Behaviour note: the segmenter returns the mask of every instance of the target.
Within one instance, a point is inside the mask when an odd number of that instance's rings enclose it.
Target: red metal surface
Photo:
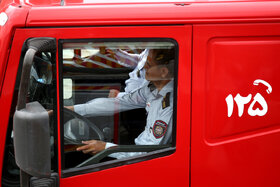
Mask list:
[[[39,0],[41,1],[35,0],[26,0],[22,1],[19,3],[31,6],[48,6],[46,7],[53,6],[60,6],[61,4],[61,0]]]
[[[41,1],[33,0],[14,0],[15,3],[20,4],[34,6],[66,6],[77,5],[81,6],[96,5],[117,5],[132,4],[136,5],[143,4],[164,4],[171,3],[175,4],[188,3],[206,3],[227,2],[253,2],[264,1],[262,0],[106,0],[108,1],[100,0],[63,0],[65,1],[57,0],[39,0]],[[269,0],[272,1],[278,1],[276,0]]]
[[[227,1],[234,2],[247,2],[254,1],[252,2],[261,1],[259,0],[109,0],[105,1],[99,0],[65,0],[64,6],[65,5],[96,5],[101,4],[105,5],[114,4],[156,4],[176,3],[180,4],[187,3],[193,3],[200,2],[198,3],[205,2],[211,3],[216,2],[229,2]]]
[[[228,2],[206,3],[190,3],[183,6],[172,3],[166,4],[143,4],[135,5],[131,4],[123,5],[99,5],[77,6],[41,7],[32,7],[27,20],[27,26],[32,27],[57,26],[75,26],[79,25],[83,26],[96,25],[118,25],[157,24],[178,24],[201,23],[218,23],[249,22],[273,22],[280,21],[280,1],[268,1],[264,2],[236,2],[232,3]]]
[[[28,9],[26,8],[19,8],[18,6],[10,5],[3,5],[3,7],[0,7],[1,12],[5,12],[8,16],[8,20],[4,26],[0,26],[0,48],[2,52],[2,54],[0,57],[0,94],[1,92],[1,87],[5,72],[6,65],[7,63],[7,59],[9,54],[9,50],[12,39],[12,37],[14,33],[14,29],[20,27],[24,27],[28,11]]]
[[[280,81],[279,73],[280,69],[280,36],[280,24],[235,24],[230,25],[195,25],[193,34],[194,38],[194,43],[192,105],[191,172],[191,183],[192,187],[203,186],[213,186],[217,187],[228,186],[280,186],[279,172],[280,163],[279,159],[280,155],[280,150],[277,145],[280,140],[279,110],[280,104],[280,90],[278,86]],[[244,113],[238,114],[239,109],[236,101],[233,101],[233,112],[228,114],[228,109],[226,99],[230,94],[235,98],[239,93],[243,98],[251,94],[252,98],[244,106]],[[268,108],[267,113],[262,116],[252,116],[250,112],[250,107],[252,104],[252,110],[264,110],[264,106],[257,102],[253,103],[253,99],[259,93],[263,97],[267,104]],[[256,79],[260,79],[264,80],[270,84],[272,88],[271,94],[265,91],[269,88],[262,84],[252,85]]]
[[[0,13],[4,10],[9,18],[4,26],[0,26],[0,47],[1,51],[0,60],[0,109],[1,116],[0,127],[1,136],[0,134],[0,168],[2,168],[3,164],[4,151],[5,147],[6,133],[9,120],[10,111],[13,94],[14,77],[16,69],[14,69],[17,64],[9,64],[9,68],[6,72],[7,63],[10,52],[10,46],[12,41],[12,37],[14,33],[14,29],[17,27],[21,27],[25,26],[25,20],[27,15],[28,9],[22,9],[16,6],[8,5],[8,1],[2,3],[0,9]],[[0,169],[0,176],[2,176],[2,169]],[[3,83],[5,79],[5,84]]]
[[[191,57],[191,26],[163,26],[155,27],[141,26],[139,27],[110,27],[88,28],[74,28],[22,29],[18,29],[16,32],[12,50],[13,54],[20,49],[24,41],[25,40],[30,37],[55,37],[59,39],[97,38],[150,38],[148,37],[155,38],[173,38],[178,42],[179,48],[178,90],[177,133],[176,141],[177,143],[177,151],[172,155],[134,164],[109,169],[98,172],[90,173],[62,179],[60,181],[60,186],[85,186],[94,185],[111,186],[116,185],[116,183],[120,184],[124,187],[129,186],[149,186],[154,183],[161,186],[170,186],[174,185],[181,186],[189,186],[189,152],[190,115],[190,107]],[[15,64],[17,63],[19,54],[13,58]],[[15,78],[16,65],[14,71],[12,74]],[[139,182],[139,177],[144,179]],[[166,176],[168,176],[168,180],[164,180]],[[4,90],[8,89],[6,86]]]
[[[0,10],[8,13],[9,19],[5,26],[0,27],[0,45],[2,53],[0,60],[0,89],[2,89],[0,101],[1,122],[0,127],[0,158],[3,157],[5,138],[14,88],[15,81],[22,44],[28,37],[54,37],[58,39],[85,38],[96,38],[167,37],[174,38],[179,44],[178,92],[177,121],[177,151],[173,155],[148,161],[68,178],[61,179],[61,186],[115,185],[120,183],[123,187],[130,186],[199,186],[280,186],[279,158],[280,151],[277,145],[280,139],[279,117],[278,112],[280,91],[278,87],[279,82],[280,58],[280,1],[251,2],[210,2],[202,1],[188,2],[183,6],[172,3],[155,3],[140,4],[136,7],[133,3],[123,4],[115,4],[112,0],[106,5],[102,4],[81,6],[83,1],[65,1],[65,6],[60,6],[59,1],[46,0],[41,2],[29,1],[23,7],[19,7],[19,0],[11,5],[2,2]],[[234,99],[237,94],[245,97],[251,94],[252,98],[249,103],[244,105],[244,111],[239,118],[237,105],[234,100],[233,112],[228,118],[228,107],[225,99],[231,94]],[[263,116],[249,116],[248,110],[258,92],[263,96],[268,106],[268,112]],[[191,50],[192,34],[192,26],[151,26],[101,27],[107,25],[138,25],[146,25],[173,24],[195,24],[193,28],[193,55]],[[272,87],[272,93],[268,94],[264,85],[252,85],[255,79],[261,79],[267,81]],[[191,82],[191,60],[192,54],[192,108],[190,108]],[[17,29],[13,40],[14,29],[26,26],[34,28]],[[253,109],[262,108],[261,104],[256,104]],[[86,27],[80,28],[76,26],[101,26],[90,28]],[[191,141],[190,147],[190,123],[192,124]],[[9,60],[8,58],[10,45],[12,45]],[[51,26],[68,28],[47,28]],[[191,166],[189,155],[191,146]],[[61,174],[61,162],[58,168]],[[191,175],[191,183],[188,182]],[[61,160],[59,150],[59,161]],[[2,169],[2,158],[0,167]],[[138,183],[140,176],[142,180]]]

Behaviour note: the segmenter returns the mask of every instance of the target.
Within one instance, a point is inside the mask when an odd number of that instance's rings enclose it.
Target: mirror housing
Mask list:
[[[51,173],[51,161],[50,138],[49,118],[48,113],[40,103],[34,102],[26,104],[26,99],[28,91],[29,85],[30,74],[33,61],[34,61],[34,57],[37,52],[56,52],[56,40],[53,38],[32,38],[27,41],[28,50],[25,55],[23,63],[21,78],[17,104],[16,111],[14,115],[14,122],[13,126],[14,136],[14,142],[15,156],[16,162],[20,169],[30,175],[37,177],[50,177]]]
[[[49,177],[51,173],[51,160],[50,139],[49,118],[48,113],[39,102],[33,102],[32,103],[28,103],[24,109],[16,111],[14,117],[14,137],[15,157],[17,165],[24,171],[30,175],[38,177]]]

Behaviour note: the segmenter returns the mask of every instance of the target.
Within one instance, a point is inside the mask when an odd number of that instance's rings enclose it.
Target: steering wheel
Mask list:
[[[93,123],[85,117],[80,115],[77,113],[67,108],[64,108],[64,114],[68,114],[69,116],[73,117],[72,120],[77,119],[82,121],[86,126],[84,127],[88,128],[86,127],[90,128],[87,130],[93,130],[97,135],[99,140],[104,141],[104,135],[102,131]],[[72,140],[66,137],[66,135],[64,135],[64,138],[66,138],[68,142],[69,141],[74,144],[81,144],[81,141],[77,141],[73,139]],[[72,126],[79,126],[80,124],[80,123],[79,124],[75,124]],[[65,125],[71,121],[70,119],[69,121],[64,124]],[[76,122],[78,121],[74,121],[74,123]]]

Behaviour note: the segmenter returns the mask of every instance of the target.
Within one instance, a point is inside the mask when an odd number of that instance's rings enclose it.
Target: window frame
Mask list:
[[[100,42],[161,42],[169,42],[174,44],[175,52],[174,77],[174,85],[173,89],[174,93],[173,104],[173,110],[172,139],[172,143],[171,147],[169,147],[140,155],[131,157],[114,160],[91,165],[78,168],[71,168],[65,169],[64,151],[60,152],[61,164],[61,177],[65,178],[73,176],[78,175],[95,172],[124,165],[132,164],[153,159],[170,155],[176,152],[176,138],[177,116],[177,94],[178,76],[178,72],[179,46],[178,41],[172,38],[139,38],[137,37],[133,38],[98,38],[76,39],[58,39],[58,61],[59,71],[58,75],[59,85],[59,99],[60,105],[59,109],[60,117],[60,149],[64,150],[64,144],[63,111],[63,43],[77,43]]]

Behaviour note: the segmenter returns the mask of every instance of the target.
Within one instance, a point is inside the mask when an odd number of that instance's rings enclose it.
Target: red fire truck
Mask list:
[[[280,1],[250,0],[137,0],[133,1],[117,0],[100,1],[96,0],[1,0],[0,5],[0,111],[1,115],[0,130],[0,173],[2,186],[74,186],[134,186],[149,187],[154,186],[165,187],[169,186],[216,187],[280,186],[280,124],[279,110],[280,106],[280,47]],[[147,82],[139,82],[138,88],[127,94],[125,89],[134,71],[139,79],[141,69],[136,70],[140,61],[134,60],[133,56],[139,57],[147,51],[173,50],[171,56],[164,54],[169,60],[168,72],[172,71],[168,84],[173,83],[168,92],[163,89],[164,93],[157,87],[149,92],[155,94],[153,101],[140,94],[144,89],[148,90]],[[98,140],[114,146],[94,154],[87,154],[76,149],[84,145],[84,140]],[[132,99],[136,103],[128,111],[119,109],[121,104],[106,102]],[[143,133],[153,139],[152,143],[137,144]],[[107,97],[112,89],[125,95],[114,98]],[[77,112],[76,106],[84,106],[90,104],[85,114]],[[149,65],[149,54],[141,62]],[[111,155],[127,155],[119,159]],[[95,107],[100,109],[92,112]],[[75,109],[69,110],[72,105]]]

